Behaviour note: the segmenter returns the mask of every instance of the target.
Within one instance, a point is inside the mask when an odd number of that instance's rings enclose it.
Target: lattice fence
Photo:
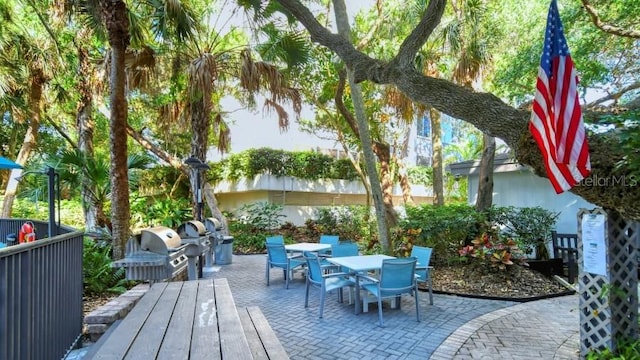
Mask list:
[[[578,214],[578,250],[580,307],[580,331],[581,341],[580,352],[583,358],[592,349],[600,349],[607,348],[615,350],[615,339],[629,337],[636,337],[638,333],[638,245],[640,241],[639,234],[640,227],[638,223],[624,220],[616,211],[597,209],[589,210],[581,209]],[[602,275],[585,272],[584,265],[584,255],[583,230],[583,215],[604,215],[605,219],[604,226],[606,257],[606,275]]]

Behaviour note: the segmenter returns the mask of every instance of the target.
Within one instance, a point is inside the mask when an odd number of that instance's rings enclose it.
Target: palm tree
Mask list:
[[[71,191],[80,188],[83,183],[87,181],[92,184],[91,188],[85,189],[81,191],[91,190],[87,195],[88,200],[91,207],[96,209],[96,226],[103,228],[111,228],[112,224],[110,219],[105,212],[105,207],[111,198],[112,185],[110,179],[109,161],[105,157],[97,156],[89,156],[83,151],[78,149],[74,150],[68,150],[61,153],[59,162],[50,165],[55,167],[60,175],[61,184]],[[140,169],[145,169],[151,164],[151,160],[146,156],[136,154],[128,155],[127,164],[127,170]],[[132,186],[137,185],[137,178],[134,172],[128,171],[129,181],[128,183]]]
[[[127,51],[132,38],[135,45],[141,47],[145,40],[145,26],[149,26],[156,38],[169,39],[183,41],[190,37],[195,24],[193,12],[178,1],[173,1],[169,4],[162,2],[149,2],[147,7],[136,8],[146,13],[136,14],[130,11],[123,0],[99,0],[87,4],[86,9],[96,9],[87,13],[93,15],[99,15],[106,32],[110,48],[108,63],[110,74],[109,78],[110,100],[110,179],[111,183],[113,238],[113,255],[116,260],[124,257],[124,245],[130,234],[130,225],[129,182],[127,174],[127,157],[128,101],[126,96],[127,82]]]
[[[26,29],[30,27],[37,27],[44,24],[42,19],[35,20],[29,15],[27,7],[23,8],[11,3],[3,3],[4,7],[2,12],[3,32],[0,41],[1,56],[0,57],[0,67],[3,71],[2,77],[7,76],[4,80],[0,80],[1,98],[9,104],[16,104],[16,101],[23,101],[25,106],[21,109],[12,105],[4,110],[10,113],[14,121],[28,124],[21,147],[15,161],[23,165],[28,161],[37,143],[38,133],[42,119],[42,113],[43,93],[51,72],[51,53],[56,53],[55,45],[48,36],[42,36],[40,32],[33,32]],[[17,186],[16,182],[9,182],[5,192],[1,217],[9,217],[15,196]]]

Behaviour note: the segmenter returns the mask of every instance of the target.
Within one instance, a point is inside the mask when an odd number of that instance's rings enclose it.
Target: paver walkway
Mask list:
[[[400,310],[384,307],[385,328],[377,327],[377,305],[371,306],[370,313],[353,315],[353,306],[338,303],[336,296],[327,296],[323,320],[318,318],[319,294],[317,289],[310,290],[310,308],[304,308],[304,278],[297,274],[286,290],[280,269],[271,269],[271,285],[267,288],[264,275],[265,255],[233,256],[233,264],[221,266],[213,277],[227,277],[237,306],[259,305],[292,359],[532,359],[578,359],[579,331],[578,296],[574,295],[525,303],[467,298],[434,294],[434,305],[429,305],[427,293],[420,293],[421,323],[416,321],[413,299],[405,296]]]
[[[206,269],[205,277],[227,277],[237,306],[259,306],[292,359],[457,359],[578,359],[579,331],[578,296],[574,295],[525,303],[467,298],[448,295],[434,294],[434,305],[428,305],[428,293],[420,292],[420,322],[416,321],[413,299],[404,296],[401,309],[390,309],[386,304],[384,310],[385,328],[377,327],[377,309],[375,304],[370,306],[370,312],[354,316],[352,305],[338,303],[337,296],[329,295],[326,300],[323,320],[318,318],[319,292],[315,288],[310,291],[309,308],[304,308],[304,278],[298,273],[290,283],[289,289],[285,289],[281,269],[271,269],[271,285],[267,288],[265,278],[265,255],[233,256],[232,264]],[[81,351],[69,359],[82,359]]]

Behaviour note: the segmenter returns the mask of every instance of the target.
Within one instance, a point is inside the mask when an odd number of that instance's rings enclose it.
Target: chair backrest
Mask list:
[[[335,245],[339,244],[339,236],[337,235],[321,235],[320,237],[320,241],[318,241],[322,244],[328,244]]]
[[[308,272],[307,273],[308,279],[313,283],[320,284],[323,280],[322,270],[321,266],[320,261],[316,253],[304,251],[303,254],[306,260]]]
[[[415,257],[417,260],[417,265],[421,268],[425,268],[429,266],[430,260],[432,253],[432,248],[426,247],[417,246],[413,246],[411,253],[411,257]],[[426,275],[427,269],[423,270],[416,270],[416,274],[417,274],[422,278],[421,281],[426,281]]]
[[[266,244],[284,244],[284,239],[282,235],[276,235],[272,236],[266,237]]]
[[[353,243],[341,243],[332,245],[332,249],[331,256],[334,257],[357,256],[359,255],[359,250],[357,244]]]
[[[282,244],[271,244],[267,243],[266,245],[269,262],[272,264],[287,264],[287,256],[285,246]]]
[[[417,259],[413,257],[409,258],[405,258],[387,259],[383,260],[380,276],[380,289],[383,295],[403,293],[411,291],[415,283],[415,278],[414,276]]]

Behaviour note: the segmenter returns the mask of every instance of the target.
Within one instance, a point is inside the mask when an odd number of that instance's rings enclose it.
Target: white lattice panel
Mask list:
[[[580,308],[580,323],[581,345],[580,352],[583,357],[592,349],[600,349],[607,348],[615,350],[615,338],[636,337],[638,333],[638,275],[638,258],[639,228],[638,223],[624,220],[617,212],[598,209],[589,210],[581,209],[578,215],[578,249]],[[584,214],[605,215],[605,232],[606,262],[607,276],[584,272],[584,264],[582,220]]]

